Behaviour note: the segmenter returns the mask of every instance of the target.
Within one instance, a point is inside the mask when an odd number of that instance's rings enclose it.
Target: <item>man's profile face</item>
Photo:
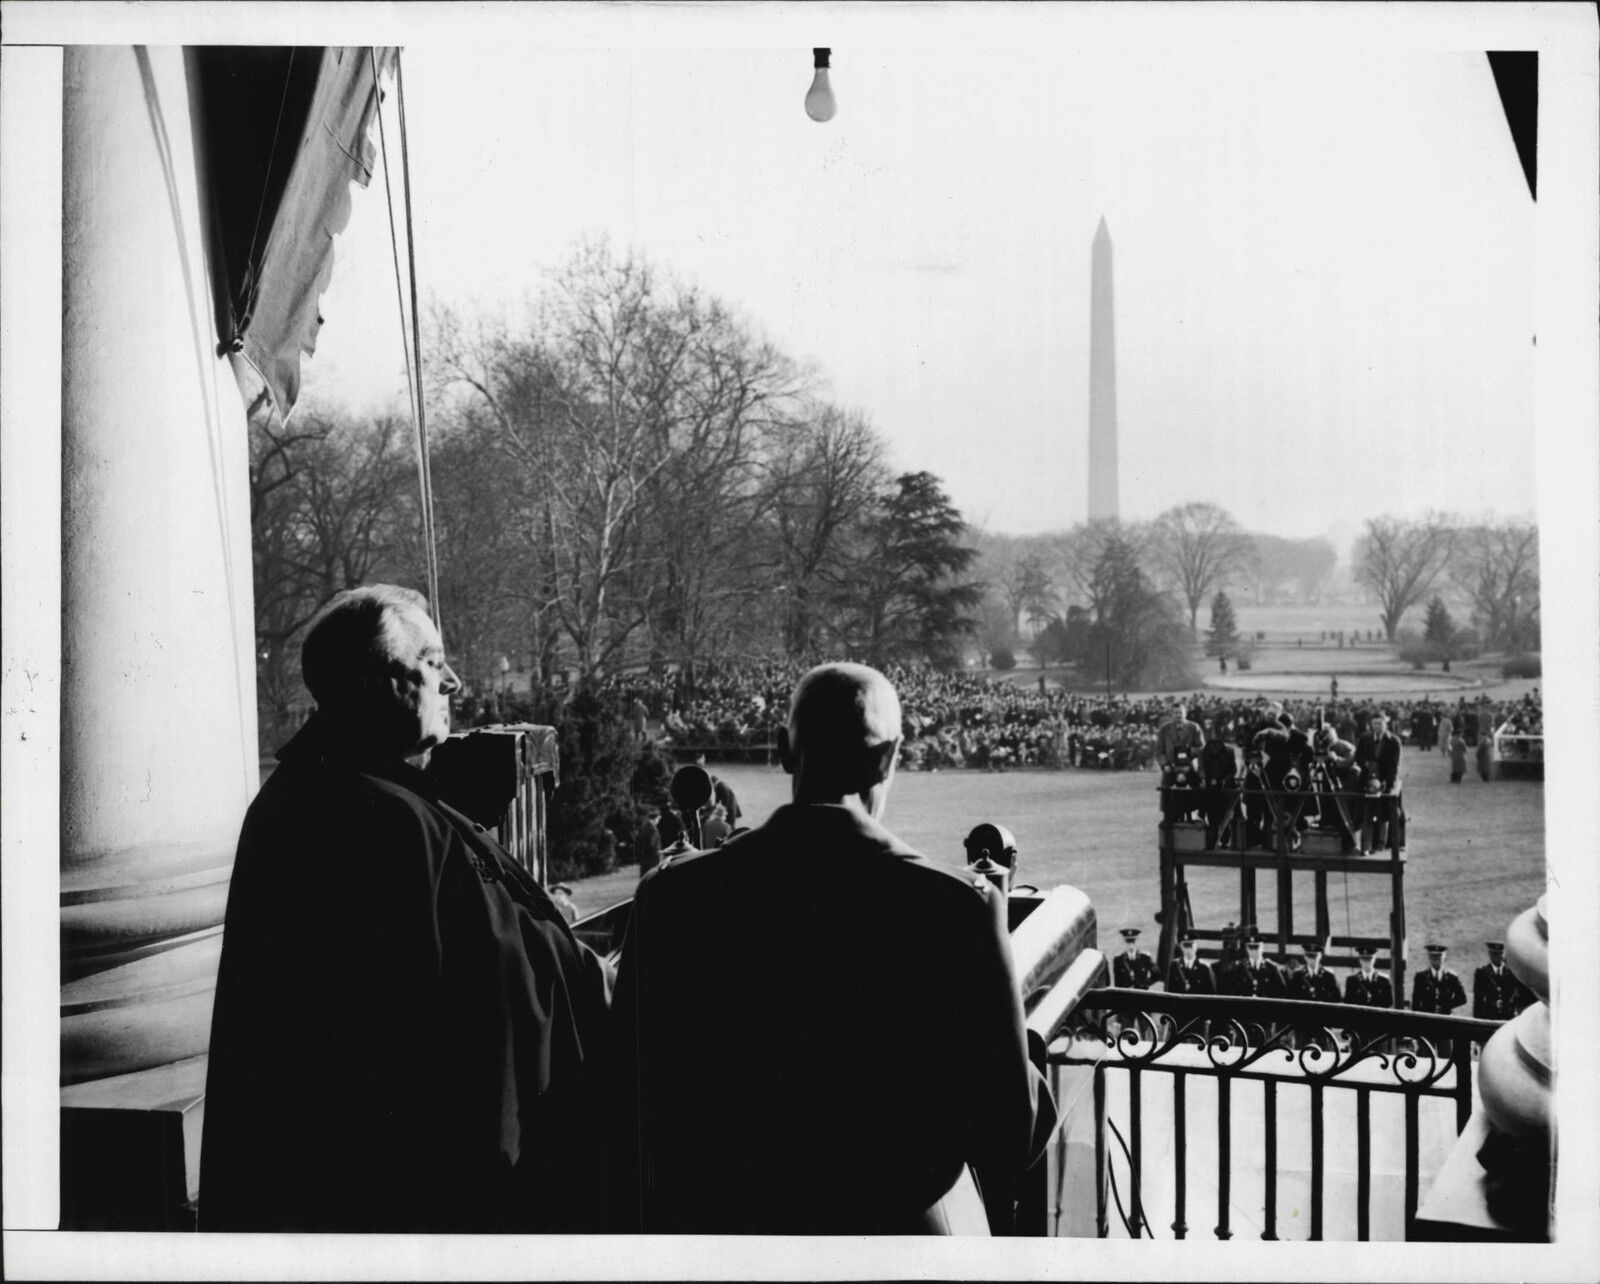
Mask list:
[[[445,661],[441,637],[429,616],[420,608],[408,606],[392,610],[387,623],[392,653],[387,676],[398,719],[397,732],[407,743],[402,756],[412,756],[436,745],[448,737],[450,729],[449,696],[461,688],[459,679]]]

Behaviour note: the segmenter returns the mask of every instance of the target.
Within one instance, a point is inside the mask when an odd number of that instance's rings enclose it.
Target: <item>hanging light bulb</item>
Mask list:
[[[820,123],[830,121],[838,108],[830,84],[829,73],[830,48],[814,48],[814,78],[805,99],[805,111],[811,119]]]

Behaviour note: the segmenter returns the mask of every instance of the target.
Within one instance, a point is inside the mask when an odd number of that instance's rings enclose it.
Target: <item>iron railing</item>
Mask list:
[[[1404,1104],[1404,1234],[1412,1239],[1421,1189],[1419,1108],[1426,1097],[1453,1100],[1455,1133],[1466,1127],[1473,1106],[1472,1049],[1496,1030],[1499,1023],[1389,1009],[1307,1001],[1188,995],[1106,988],[1082,994],[1060,1038],[1051,1041],[1049,1060],[1058,1097],[1062,1067],[1089,1067],[1093,1077],[1095,1224],[1099,1237],[1110,1234],[1107,1075],[1117,1070],[1127,1077],[1129,1137],[1124,1141],[1131,1207],[1122,1210],[1130,1235],[1154,1235],[1145,1213],[1143,1077],[1151,1071],[1169,1075],[1172,1094],[1171,1179],[1174,1235],[1187,1236],[1190,1141],[1186,1093],[1192,1076],[1216,1081],[1216,1238],[1231,1239],[1234,1107],[1231,1088],[1242,1079],[1262,1082],[1261,1154],[1263,1239],[1279,1239],[1279,1090],[1307,1093],[1310,1175],[1309,1228],[1312,1241],[1324,1238],[1327,1143],[1323,1100],[1330,1090],[1355,1093],[1356,1163],[1356,1239],[1372,1237],[1372,1094],[1400,1094]],[[1066,1165],[1065,1131],[1056,1137],[1057,1194],[1051,1232],[1059,1230]]]

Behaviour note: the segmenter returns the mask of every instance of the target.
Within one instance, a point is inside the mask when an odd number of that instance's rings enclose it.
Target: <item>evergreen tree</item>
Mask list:
[[[901,475],[882,498],[869,525],[861,563],[842,596],[849,646],[870,663],[879,665],[895,660],[925,660],[946,665],[959,662],[959,640],[975,631],[975,612],[983,597],[983,585],[963,578],[978,553],[963,542],[968,526],[933,474],[919,472]]]
[[[1239,639],[1235,614],[1231,600],[1225,591],[1219,589],[1212,599],[1211,610],[1211,623],[1207,636],[1206,653],[1211,656],[1232,655],[1236,651]]]
[[[1425,640],[1441,647],[1448,647],[1457,632],[1457,627],[1450,613],[1438,594],[1432,597],[1427,609],[1425,624]]]
[[[1443,669],[1448,671],[1453,657],[1455,639],[1458,631],[1456,623],[1439,595],[1435,594],[1428,605],[1425,622],[1424,640],[1428,645],[1433,657],[1441,660]]]
[[[1127,689],[1166,688],[1191,684],[1194,676],[1188,659],[1189,633],[1178,609],[1170,599],[1154,588],[1141,568],[1136,547],[1120,536],[1111,536],[1095,563],[1088,587],[1094,616],[1092,624],[1083,632],[1076,657],[1081,673],[1106,672],[1109,665],[1109,678]]]

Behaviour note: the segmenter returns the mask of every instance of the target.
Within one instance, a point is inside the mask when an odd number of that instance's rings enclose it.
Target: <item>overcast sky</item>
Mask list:
[[[1289,45],[1197,54],[1153,43],[1080,48],[1054,9],[988,47],[836,47],[833,78],[840,112],[824,126],[803,115],[810,50],[626,47],[539,49],[531,20],[524,44],[414,43],[403,54],[421,293],[468,309],[513,309],[580,237],[600,233],[725,299],[790,354],[813,365],[832,398],[869,414],[900,467],[935,471],[971,520],[1014,533],[1063,527],[1085,516],[1090,238],[1104,215],[1114,242],[1122,512],[1137,519],[1191,498],[1219,501],[1253,529],[1308,536],[1380,511],[1533,512],[1535,465],[1524,434],[1533,411],[1530,273],[1534,211],[1483,53]],[[358,197],[323,310],[327,323],[308,377],[314,394],[359,407],[402,397],[401,352],[385,200],[377,182]],[[399,198],[394,95],[386,118]]]

